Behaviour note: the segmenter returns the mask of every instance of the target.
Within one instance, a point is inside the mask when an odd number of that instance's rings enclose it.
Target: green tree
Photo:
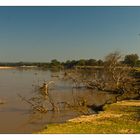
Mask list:
[[[139,59],[136,63],[136,66],[139,67],[140,67],[140,61]]]
[[[129,54],[131,55],[126,55],[124,59],[124,63],[130,66],[134,67],[136,64],[139,58],[140,57],[136,54]]]
[[[67,60],[64,64],[64,67],[67,68],[72,68],[77,65],[77,61],[75,60],[69,61],[71,60]]]
[[[85,64],[89,66],[93,66],[97,65],[97,61],[94,59],[90,59],[86,61],[88,62]]]
[[[56,66],[60,65],[60,62],[58,60],[54,59],[51,61],[51,65]]]
[[[86,64],[86,60],[82,59],[80,59],[77,63],[77,65],[84,66]]]
[[[98,60],[97,63],[98,66],[103,66],[104,64],[105,63],[101,60]]]
[[[54,59],[53,59],[50,64],[50,68],[54,69],[58,69],[61,68],[62,65],[61,64],[58,60]]]

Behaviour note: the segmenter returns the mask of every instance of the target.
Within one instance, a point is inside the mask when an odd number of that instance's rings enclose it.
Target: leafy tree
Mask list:
[[[129,54],[131,55],[126,55],[124,59],[124,63],[132,67],[134,67],[136,64],[139,58],[140,57],[136,54]]]
[[[53,59],[50,64],[50,67],[52,70],[56,70],[61,68],[62,66],[60,62],[58,60],[54,59]]]
[[[64,67],[67,68],[72,68],[77,65],[77,61],[75,60],[69,61],[71,60],[67,60],[64,64]]]
[[[136,66],[139,67],[140,67],[140,61],[139,59],[136,63]]]
[[[105,63],[101,60],[98,60],[97,63],[98,66],[103,66],[104,64]]]
[[[58,60],[54,59],[51,61],[51,65],[56,66],[60,65],[60,62]]]
[[[86,61],[88,62],[85,64],[89,66],[93,66],[97,65],[97,61],[94,59],[90,59]]]
[[[86,64],[86,60],[82,59],[78,61],[77,64],[77,65],[84,66]]]

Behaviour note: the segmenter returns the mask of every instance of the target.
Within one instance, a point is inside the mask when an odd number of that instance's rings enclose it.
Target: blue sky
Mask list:
[[[140,57],[140,36],[138,35],[140,32],[140,7],[0,7],[0,62],[17,62],[21,61],[40,62],[47,62],[53,59],[57,59],[61,61],[76,59],[91,59],[89,58],[102,59],[106,55],[111,52],[116,51],[120,51],[123,55],[131,53],[137,53]]]

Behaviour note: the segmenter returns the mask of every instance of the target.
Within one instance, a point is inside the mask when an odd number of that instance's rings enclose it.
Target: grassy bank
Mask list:
[[[134,100],[130,100],[132,101],[124,101],[115,103],[104,107],[104,111],[96,115],[83,116],[73,119],[72,119],[65,123],[61,124],[52,124],[48,125],[40,132],[38,133],[53,133],[57,134],[61,133],[72,134],[70,133],[77,134],[81,133],[92,134],[97,134],[101,133],[103,134],[118,133],[116,134],[123,133],[129,134],[134,133],[140,133],[140,101]]]

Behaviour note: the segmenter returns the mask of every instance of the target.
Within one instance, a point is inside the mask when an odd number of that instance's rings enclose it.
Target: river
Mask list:
[[[0,133],[33,133],[39,131],[44,125],[52,123],[62,123],[71,118],[73,118],[79,115],[82,115],[77,111],[78,112],[71,110],[62,110],[59,112],[48,111],[46,114],[34,114],[32,113],[30,105],[23,101],[19,98],[18,94],[26,98],[34,97],[36,93],[35,88],[36,86],[40,86],[42,85],[44,81],[54,81],[55,84],[53,85],[51,91],[50,89],[51,98],[52,98],[54,102],[65,102],[72,103],[73,101],[73,97],[76,98],[76,97],[80,98],[84,97],[88,102],[88,104],[95,104],[97,105],[102,104],[112,96],[106,93],[99,93],[91,90],[83,89],[77,89],[77,90],[73,92],[71,83],[55,76],[51,76],[54,74],[56,75],[57,73],[52,72],[48,70],[44,71],[45,70],[31,69],[0,69],[0,99],[6,102],[4,104],[0,104]]]

